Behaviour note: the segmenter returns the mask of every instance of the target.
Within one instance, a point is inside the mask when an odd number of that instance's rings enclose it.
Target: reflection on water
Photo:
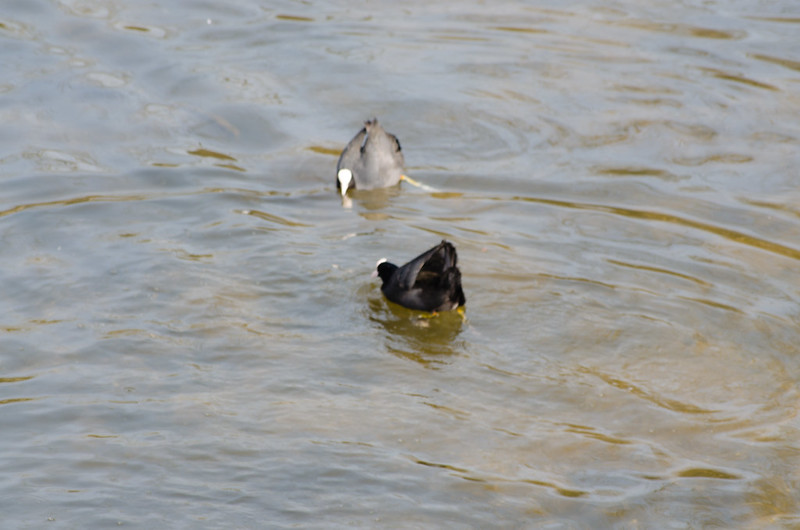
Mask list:
[[[392,187],[366,191],[356,190],[349,192],[346,198],[353,202],[347,207],[352,207],[354,203],[359,214],[366,219],[375,221],[388,219],[388,215],[384,211],[394,197],[395,198],[402,192],[399,185]]]
[[[456,355],[461,349],[456,340],[462,329],[465,318],[460,311],[451,311],[439,313],[433,315],[407,309],[387,301],[382,297],[375,295],[368,298],[369,320],[379,326],[384,332],[387,350],[396,355],[416,361],[427,366],[440,362],[450,362],[442,357]]]
[[[329,527],[785,528],[800,526],[798,391],[800,315],[797,170],[800,139],[798,19],[790,2],[714,4],[585,3],[563,6],[513,2],[324,4],[295,2],[123,3],[106,0],[8,1],[0,15],[0,146],[0,279],[0,388],[3,521],[8,527],[160,527],[166,519],[184,527]],[[411,256],[445,238],[457,245],[469,311],[428,316],[388,303],[369,274],[378,258]],[[408,175],[424,185],[351,193],[345,209],[335,187],[335,165],[355,123],[375,114],[402,138]]]

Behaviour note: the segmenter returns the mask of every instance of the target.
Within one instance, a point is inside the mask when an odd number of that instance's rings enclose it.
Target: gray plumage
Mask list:
[[[364,126],[347,145],[341,154],[337,164],[337,188],[344,195],[348,189],[355,188],[361,190],[367,190],[392,186],[396,185],[401,179],[403,171],[404,159],[398,139],[393,135],[386,132],[378,122],[377,117],[365,122]],[[351,178],[348,178],[348,173],[341,170],[349,170]]]

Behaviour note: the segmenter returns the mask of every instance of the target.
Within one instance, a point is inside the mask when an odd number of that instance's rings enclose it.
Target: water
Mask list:
[[[0,20],[4,77],[0,83],[0,258],[4,296],[0,308],[0,454],[4,528],[303,527],[791,528],[800,526],[798,390],[800,328],[798,168],[800,145],[800,44],[796,11],[790,2],[580,3],[366,3],[150,2],[127,6],[105,0],[7,1]],[[370,274],[377,259],[407,260],[444,238],[457,245],[468,303],[465,321],[452,313],[428,319],[387,304]],[[410,175],[439,191],[411,187],[354,195],[352,208],[342,208],[335,191],[335,157],[364,120],[375,115],[401,139]]]

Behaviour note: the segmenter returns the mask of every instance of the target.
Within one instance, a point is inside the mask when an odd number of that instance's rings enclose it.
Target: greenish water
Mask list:
[[[178,527],[237,528],[437,527],[458,528],[791,528],[800,524],[798,389],[800,329],[798,167],[800,148],[800,22],[793,4],[707,3],[366,3],[148,2],[130,6],[104,0],[8,1],[0,17],[0,183],[0,397],[3,524],[10,528]],[[404,262],[444,238],[457,245],[467,303],[466,320],[453,313],[429,319],[386,303],[370,274],[378,257]],[[409,175],[438,191],[409,187],[354,195],[351,208],[342,208],[334,184],[336,157],[364,120],[375,115],[401,141]]]

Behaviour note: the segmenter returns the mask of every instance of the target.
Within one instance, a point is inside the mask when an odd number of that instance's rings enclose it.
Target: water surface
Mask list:
[[[3,521],[14,528],[155,527],[780,528],[800,526],[798,393],[800,326],[798,168],[800,148],[800,22],[794,4],[737,2],[459,3],[148,2],[127,7],[107,0],[10,1],[0,18],[4,78],[0,82],[0,257],[4,295],[0,304],[0,388]],[[457,245],[468,303],[465,321],[453,313],[430,318],[387,304],[370,274],[377,259],[408,260],[445,238]],[[401,140],[409,174],[437,191],[409,187],[353,195],[352,207],[343,209],[334,189],[336,156],[365,119],[375,116]]]

